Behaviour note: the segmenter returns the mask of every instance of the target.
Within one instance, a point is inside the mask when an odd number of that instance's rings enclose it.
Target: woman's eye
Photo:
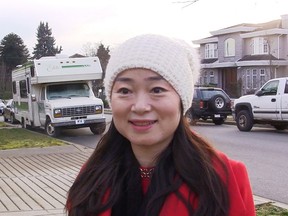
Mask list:
[[[155,93],[161,93],[165,91],[166,90],[160,87],[156,87],[152,89],[152,92]]]
[[[116,92],[119,93],[123,94],[127,94],[131,91],[129,89],[125,88],[121,88]]]

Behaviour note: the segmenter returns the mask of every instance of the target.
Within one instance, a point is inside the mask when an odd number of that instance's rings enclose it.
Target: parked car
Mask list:
[[[215,125],[219,125],[223,124],[228,115],[232,115],[231,104],[232,103],[231,99],[228,95],[224,90],[220,88],[210,87],[195,87],[194,91],[194,95],[192,105],[185,115],[190,123],[190,124],[194,124],[200,119],[206,120],[211,119]]]
[[[6,106],[4,109],[3,114],[4,118],[4,122],[5,121],[7,122],[9,119],[11,123],[14,124],[19,122],[15,119],[15,101],[14,103],[13,99],[11,99],[7,101]]]
[[[0,115],[4,115],[3,114],[4,109],[6,106],[3,100],[1,98],[0,100]]]

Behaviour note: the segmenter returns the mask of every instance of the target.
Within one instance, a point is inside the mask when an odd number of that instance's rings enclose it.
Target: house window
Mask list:
[[[258,38],[253,38],[253,42],[252,47],[253,47],[252,54],[256,55],[263,54],[268,54],[269,50],[268,41],[262,37],[256,37]]]
[[[214,71],[210,71],[209,78],[210,82],[209,80],[210,84],[214,84],[215,82],[215,80]]]
[[[218,48],[216,43],[212,43],[210,44],[205,44],[205,59],[214,58],[218,58]]]
[[[265,70],[264,69],[260,69],[260,86],[263,86],[264,85],[266,81],[266,77]]]
[[[204,85],[207,85],[208,84],[207,80],[208,78],[206,70],[204,73],[203,81]]]
[[[250,73],[251,73],[249,69],[247,69],[246,72],[246,89],[251,89],[252,85],[251,84],[251,80]]]
[[[229,39],[225,40],[225,57],[235,56],[235,40],[231,38],[227,38]]]
[[[203,85],[203,77],[201,76],[200,75],[199,80],[200,85]]]
[[[258,70],[254,69],[252,71],[252,85],[253,89],[257,89],[257,71]]]

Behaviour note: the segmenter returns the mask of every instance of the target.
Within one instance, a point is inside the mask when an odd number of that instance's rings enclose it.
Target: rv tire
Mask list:
[[[17,123],[16,122],[16,120],[14,114],[11,114],[10,118],[10,122],[13,124]]]
[[[100,123],[91,125],[90,128],[91,132],[96,135],[98,135],[104,133],[106,128],[106,123],[104,122],[105,123]]]
[[[55,137],[59,136],[60,132],[60,128],[56,127],[53,126],[50,119],[47,119],[46,122],[45,127],[45,131],[48,136]]]
[[[26,129],[26,123],[24,118],[22,118],[21,121],[21,127],[25,129]]]

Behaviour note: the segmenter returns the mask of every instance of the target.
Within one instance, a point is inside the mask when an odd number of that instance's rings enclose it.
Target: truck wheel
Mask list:
[[[93,134],[98,135],[104,133],[104,132],[106,129],[106,123],[104,122],[105,123],[92,124],[94,125],[90,126],[90,129]]]
[[[59,128],[52,126],[51,120],[49,119],[47,119],[46,122],[45,127],[45,131],[48,136],[55,137],[59,136],[60,132],[60,128]]]
[[[192,113],[192,110],[189,109],[185,114],[185,117],[189,124],[192,125],[196,125],[196,124],[199,119],[200,118],[195,117]]]
[[[221,95],[216,95],[212,97],[209,101],[211,108],[213,108],[215,110],[220,110],[225,108],[226,104],[225,98]]]
[[[240,131],[250,131],[252,129],[253,125],[253,121],[248,111],[247,110],[243,110],[239,112],[236,117],[236,122],[237,126]]]
[[[287,125],[274,125],[275,129],[280,130],[285,130],[287,127]]]
[[[224,123],[225,119],[223,118],[219,118],[217,119],[213,119],[213,123],[216,125],[222,125]]]
[[[11,114],[10,116],[10,120],[11,124],[15,124],[16,122],[14,114]]]

